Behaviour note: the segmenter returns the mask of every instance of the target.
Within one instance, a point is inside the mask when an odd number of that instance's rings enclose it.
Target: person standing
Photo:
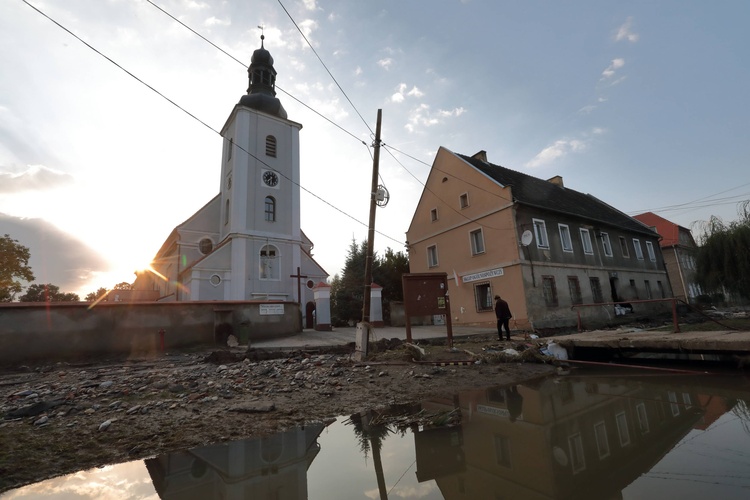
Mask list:
[[[495,295],[495,311],[497,319],[497,325],[499,340],[503,340],[503,334],[502,330],[504,327],[506,334],[508,342],[511,340],[510,335],[509,322],[512,317],[508,303],[502,299],[499,295]]]

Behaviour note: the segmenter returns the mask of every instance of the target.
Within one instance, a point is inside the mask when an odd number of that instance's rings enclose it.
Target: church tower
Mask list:
[[[254,51],[248,71],[249,87],[233,110],[222,130],[223,148],[221,168],[219,245],[229,243],[231,247],[230,255],[231,281],[227,295],[231,300],[298,300],[296,283],[291,277],[301,265],[300,186],[299,132],[303,125],[287,120],[287,113],[276,96],[275,85],[276,75],[271,54],[264,47],[261,35],[261,48]]]
[[[313,244],[300,228],[300,124],[289,120],[275,92],[276,73],[273,58],[264,47],[261,35],[261,47],[253,53],[249,70],[249,88],[233,109],[221,132],[223,142],[219,193],[194,214],[172,231],[151,263],[153,273],[140,273],[134,289],[159,291],[159,300],[190,301],[233,301],[274,300],[300,303],[308,329],[314,322],[314,285],[327,279],[328,275],[312,256]]]

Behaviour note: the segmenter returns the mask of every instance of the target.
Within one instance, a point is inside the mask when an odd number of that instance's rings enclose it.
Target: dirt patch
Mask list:
[[[448,396],[465,389],[519,382],[554,373],[556,361],[541,355],[533,345],[523,342],[498,342],[493,335],[460,338],[451,349],[442,342],[427,342],[410,347],[395,339],[383,339],[372,345],[367,363],[352,361],[353,346],[326,350],[289,352],[238,349],[171,352],[156,359],[102,359],[85,363],[63,363],[7,368],[0,372],[0,417],[0,492],[58,475],[107,464],[128,461],[219,442],[271,434],[306,422],[362,412],[369,409],[418,402],[426,398]]]

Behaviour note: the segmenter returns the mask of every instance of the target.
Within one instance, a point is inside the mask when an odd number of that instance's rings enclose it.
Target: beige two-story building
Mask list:
[[[615,308],[614,303],[629,303],[628,314],[651,315],[668,311],[667,303],[646,303],[634,301],[672,297],[671,291],[659,245],[659,235],[650,228],[595,197],[565,187],[561,177],[544,180],[488,162],[484,150],[470,157],[440,147],[407,233],[410,272],[446,272],[449,276],[451,313],[454,324],[491,325],[495,323],[493,296],[499,295],[509,302],[512,314],[511,329],[543,329],[576,326],[579,311],[585,326],[593,326],[617,322],[621,308]]]

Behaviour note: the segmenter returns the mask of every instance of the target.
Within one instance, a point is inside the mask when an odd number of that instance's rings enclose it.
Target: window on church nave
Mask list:
[[[265,221],[275,222],[276,218],[275,207],[275,200],[272,196],[265,197]]]
[[[204,238],[200,240],[199,244],[199,248],[200,252],[204,255],[206,255],[212,251],[213,247],[213,243],[211,239],[209,238]]]
[[[279,268],[277,256],[277,249],[272,245],[264,245],[260,251],[260,258],[259,262],[260,266],[259,275],[260,273],[260,279],[279,279]]]
[[[272,135],[268,135],[266,138],[266,155],[270,157],[276,157],[277,155],[276,150],[277,152],[277,142],[276,138]]]

